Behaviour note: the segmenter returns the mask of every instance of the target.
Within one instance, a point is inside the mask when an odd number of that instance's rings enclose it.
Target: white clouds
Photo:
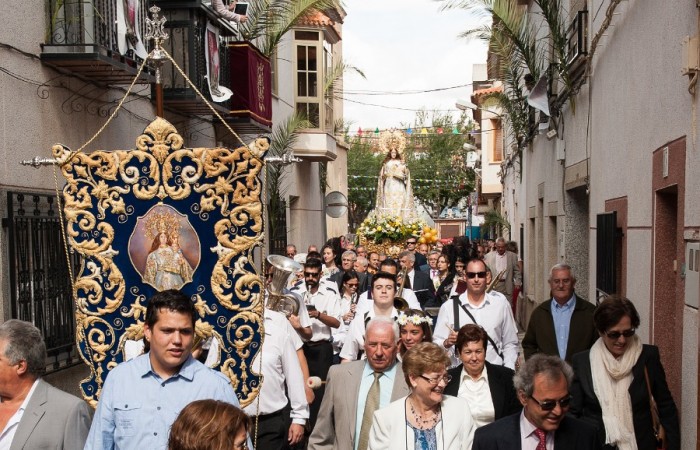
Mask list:
[[[439,11],[440,3],[428,0],[353,0],[346,3],[347,16],[343,29],[343,45],[344,59],[364,71],[366,80],[354,75],[346,76],[344,86],[347,91],[360,90],[386,91],[409,90],[425,90],[471,83],[471,64],[486,62],[486,45],[457,38],[460,33],[474,26],[476,19],[463,11],[457,10]],[[415,95],[371,96],[347,95],[346,98],[362,102],[409,109],[429,109],[454,110],[455,98],[469,96],[472,88],[462,88],[440,92]],[[384,128],[412,122],[415,112],[360,105],[346,100],[344,107],[345,120],[354,122],[353,130],[360,126],[364,129],[379,127]]]

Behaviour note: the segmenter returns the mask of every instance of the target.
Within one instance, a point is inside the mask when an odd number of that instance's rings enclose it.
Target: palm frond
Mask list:
[[[326,97],[333,97],[333,93],[335,90],[337,84],[345,73],[350,72],[358,73],[362,78],[367,79],[363,71],[355,66],[345,62],[342,60],[336,63],[325,75],[323,87],[323,92]]]

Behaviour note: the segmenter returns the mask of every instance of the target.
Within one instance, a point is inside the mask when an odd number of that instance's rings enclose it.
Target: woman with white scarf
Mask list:
[[[618,296],[610,296],[599,305],[594,314],[594,324],[600,336],[590,350],[573,355],[574,380],[571,389],[572,399],[570,412],[581,419],[589,421],[598,428],[598,435],[604,449],[633,450],[656,450],[657,446],[653,429],[649,395],[645,378],[645,369],[647,370],[652,394],[658,406],[660,421],[666,431],[666,450],[680,450],[679,422],[676,407],[668,387],[658,348],[652,345],[644,345],[635,333],[640,323],[640,318],[633,304],[629,299]]]

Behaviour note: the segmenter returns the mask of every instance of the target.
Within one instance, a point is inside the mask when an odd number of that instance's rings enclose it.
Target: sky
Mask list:
[[[470,84],[472,77],[472,65],[486,63],[486,45],[478,40],[469,41],[458,36],[462,32],[475,27],[479,20],[465,11],[456,9],[440,11],[442,2],[433,0],[345,0],[344,5],[347,14],[343,26],[343,60],[364,72],[366,79],[352,72],[344,76],[344,120],[351,124],[350,131],[397,127],[413,123],[415,112],[400,109],[452,110],[455,118],[460,115],[455,105],[457,98],[470,99],[471,86],[435,92],[407,95],[355,95],[352,91],[385,91],[427,90]],[[387,108],[359,104],[354,102],[369,103],[391,107]]]

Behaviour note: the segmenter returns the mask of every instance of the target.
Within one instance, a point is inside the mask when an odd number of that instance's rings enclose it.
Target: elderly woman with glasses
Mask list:
[[[455,347],[455,352],[463,364],[447,371],[452,379],[445,388],[444,394],[462,398],[469,403],[471,414],[476,426],[480,427],[521,410],[521,406],[516,393],[513,382],[514,371],[506,367],[492,364],[486,361],[486,353],[488,338],[486,331],[480,326],[473,324],[466,324],[459,330]]]
[[[447,372],[451,360],[440,346],[430,342],[420,342],[403,355],[402,367],[406,381],[411,390],[411,394],[392,403],[388,406],[375,412],[369,439],[368,449],[376,450],[471,450],[475,426],[465,400],[443,395],[444,388],[452,378]]]
[[[666,432],[666,450],[680,450],[680,432],[676,407],[668,387],[658,348],[651,345],[642,344],[641,340],[635,333],[640,324],[640,319],[634,305],[628,298],[612,296],[605,299],[597,308],[593,315],[594,324],[600,336],[591,349],[573,356],[573,365],[575,376],[571,391],[573,397],[571,411],[574,415],[592,423],[597,427],[599,440],[604,449],[632,450],[656,450],[657,442],[653,428],[649,391],[657,404],[660,421]]]

